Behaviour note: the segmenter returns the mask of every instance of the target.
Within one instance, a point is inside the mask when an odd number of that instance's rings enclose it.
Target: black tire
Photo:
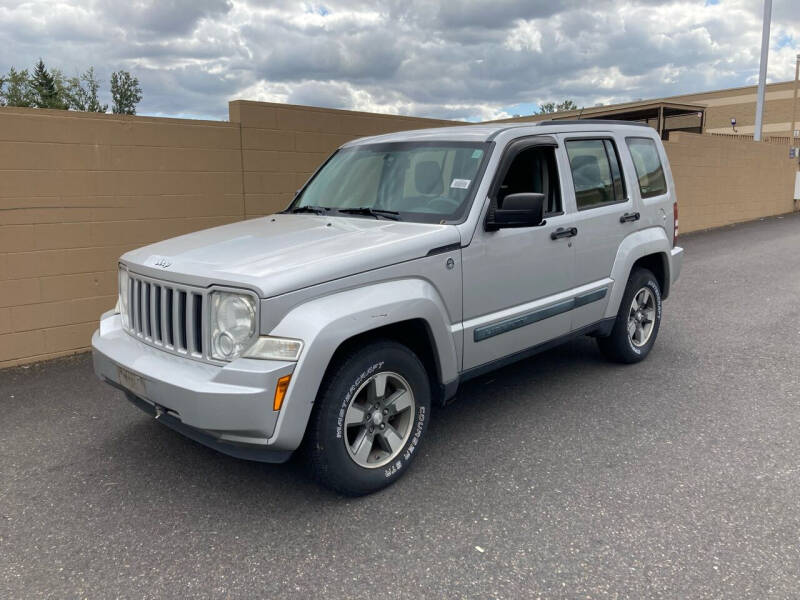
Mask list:
[[[655,343],[660,326],[662,314],[662,302],[660,286],[657,279],[649,270],[642,268],[635,268],[629,277],[626,287],[614,325],[609,336],[597,338],[598,345],[603,355],[610,360],[617,362],[629,364],[638,362],[646,358]],[[629,335],[628,323],[632,308],[634,298],[645,288],[649,290],[654,300],[654,310],[655,316],[653,326],[646,343],[639,345]]]
[[[393,483],[406,472],[417,453],[429,419],[431,399],[430,384],[425,367],[411,350],[401,344],[388,340],[380,340],[341,356],[329,369],[319,391],[311,417],[306,440],[306,451],[312,475],[322,485],[342,494],[356,496],[372,493]],[[345,426],[345,417],[350,405],[363,397],[358,390],[366,388],[378,375],[392,373],[384,376],[392,378],[397,375],[411,388],[413,405],[405,409],[402,431],[408,433],[406,441],[392,449],[383,437],[376,438],[374,452],[378,457],[372,466],[366,467],[359,464],[348,448],[354,434],[365,430],[372,420],[367,416],[363,430],[359,425]],[[386,419],[385,426],[389,426],[389,417],[379,416],[375,419]],[[391,461],[379,467],[381,460],[388,460],[391,455]],[[388,398],[390,384],[385,384]],[[397,384],[399,379],[389,379]]]

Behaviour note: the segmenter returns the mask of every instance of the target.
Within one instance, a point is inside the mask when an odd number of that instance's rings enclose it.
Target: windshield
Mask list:
[[[358,146],[341,149],[324,165],[288,208],[286,212],[316,212],[331,216],[355,216],[435,223],[457,221],[465,214],[477,187],[487,156],[490,143],[432,142],[397,142]]]

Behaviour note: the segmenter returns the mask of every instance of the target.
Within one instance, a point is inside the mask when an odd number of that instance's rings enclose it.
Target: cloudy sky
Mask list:
[[[284,0],[0,0],[0,72],[31,66],[39,58],[71,75],[93,64],[106,85],[111,71],[125,68],[139,77],[145,94],[138,113],[227,119],[227,100],[240,98],[455,119],[480,120],[533,112],[538,103],[569,98],[584,106],[751,84],[757,80],[760,46],[762,0],[629,0],[388,0],[384,1],[338,0],[311,2]],[[800,50],[800,0],[774,0],[769,81],[789,80],[794,76],[794,57]]]

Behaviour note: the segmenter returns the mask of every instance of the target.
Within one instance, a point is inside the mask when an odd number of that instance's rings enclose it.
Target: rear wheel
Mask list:
[[[325,486],[348,495],[362,495],[376,491],[391,484],[404,474],[413,459],[425,430],[430,409],[430,388],[427,372],[417,356],[406,347],[393,341],[377,341],[343,356],[330,369],[321,387],[312,416],[308,436],[309,461],[314,477]]]
[[[635,268],[630,275],[613,328],[609,336],[596,339],[601,351],[609,359],[623,363],[634,363],[643,360],[650,352],[655,342],[659,330],[662,313],[662,303],[660,286],[654,275],[647,269]]]

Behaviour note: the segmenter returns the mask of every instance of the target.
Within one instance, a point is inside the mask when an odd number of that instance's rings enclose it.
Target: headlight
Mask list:
[[[243,357],[272,360],[297,361],[302,350],[303,344],[302,340],[265,336],[258,338],[254,344],[244,352]]]
[[[211,297],[211,354],[214,359],[230,361],[238,357],[251,343],[256,331],[256,312],[254,299],[248,295],[225,292],[212,292]]]
[[[126,267],[119,265],[118,278],[118,293],[117,310],[121,316],[124,328],[129,328],[129,323],[128,300],[129,296],[128,291],[129,282],[128,271]]]

